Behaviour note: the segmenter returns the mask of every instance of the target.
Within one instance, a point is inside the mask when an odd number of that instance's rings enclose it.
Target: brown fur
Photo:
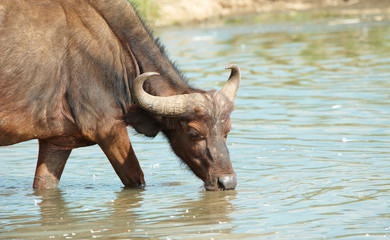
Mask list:
[[[156,136],[160,130],[167,136],[175,153],[204,181],[207,189],[217,189],[218,176],[222,174],[234,175],[224,139],[230,128],[229,116],[232,110],[232,104],[214,91],[206,92],[192,88],[186,82],[183,76],[167,57],[163,48],[152,36],[129,3],[125,0],[103,1],[99,0],[1,0],[0,8],[0,147],[32,139],[39,139],[39,154],[34,186],[38,188],[51,188],[57,186],[67,159],[72,149],[89,145],[98,144],[107,156],[119,177],[126,186],[139,186],[145,183],[142,171],[133,150],[127,134],[126,125],[130,125],[139,132],[150,137]],[[133,103],[131,96],[132,80],[140,73],[149,71],[160,72],[160,76],[152,78],[145,83],[144,89],[151,94],[158,96],[168,96],[196,92],[202,92],[207,100],[204,105],[188,110],[188,115],[177,118],[170,118],[151,115]]]

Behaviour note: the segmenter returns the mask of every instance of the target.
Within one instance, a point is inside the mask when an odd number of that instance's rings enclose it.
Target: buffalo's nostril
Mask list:
[[[221,190],[231,190],[235,189],[235,188],[237,184],[237,180],[235,176],[223,176],[218,178],[218,185]]]

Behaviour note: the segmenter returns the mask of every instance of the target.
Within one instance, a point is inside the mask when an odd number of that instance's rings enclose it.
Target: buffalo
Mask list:
[[[184,76],[167,56],[162,44],[152,35],[129,2],[125,0],[0,0],[0,146],[6,146],[33,139],[39,139],[39,152],[33,187],[44,189],[56,188],[72,149],[98,144],[105,154],[124,185],[131,187],[145,186],[144,175],[130,142],[127,130],[127,126],[148,137],[155,137],[160,131],[166,136],[174,153],[203,181],[206,190],[228,190],[235,189],[237,181],[226,144],[227,136],[231,128],[230,117],[239,85],[240,73],[238,66],[232,63],[226,68],[232,70],[229,79],[221,90],[204,91],[190,86]]]

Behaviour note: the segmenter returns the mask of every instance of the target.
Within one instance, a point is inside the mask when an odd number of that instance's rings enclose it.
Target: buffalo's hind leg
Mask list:
[[[71,152],[72,151],[67,149],[65,150],[60,148],[60,147],[53,145],[48,142],[44,140],[39,140],[39,152],[37,165],[34,180],[33,187],[41,189],[48,189],[57,188],[59,182],[67,160]]]

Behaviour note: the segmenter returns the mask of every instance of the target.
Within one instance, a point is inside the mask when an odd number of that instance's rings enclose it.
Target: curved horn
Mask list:
[[[231,64],[224,69],[231,69],[231,74],[227,82],[224,86],[220,91],[220,93],[223,93],[230,101],[234,102],[236,96],[238,91],[240,80],[240,70],[237,64]]]
[[[133,93],[135,102],[141,106],[145,110],[153,114],[161,115],[166,116],[176,116],[181,115],[187,112],[186,105],[201,101],[202,97],[200,93],[196,93],[181,95],[175,95],[167,97],[155,96],[151,95],[144,90],[143,87],[144,82],[151,76],[157,76],[161,74],[154,72],[148,72],[142,74],[134,79],[134,84]]]

